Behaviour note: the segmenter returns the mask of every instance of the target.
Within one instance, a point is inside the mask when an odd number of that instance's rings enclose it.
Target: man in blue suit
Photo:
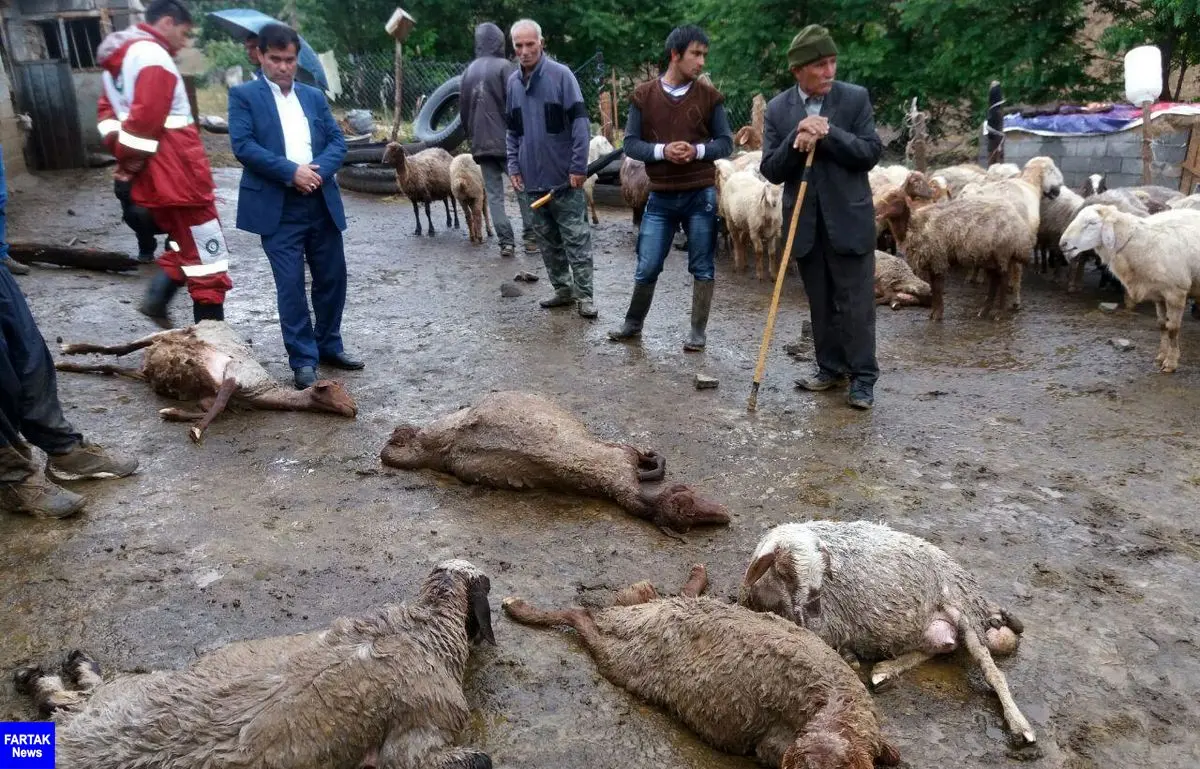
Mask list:
[[[317,363],[349,370],[362,369],[364,364],[345,355],[340,332],[347,282],[342,233],[347,224],[335,176],[347,151],[344,139],[321,90],[295,82],[300,41],[296,32],[281,24],[267,24],[258,33],[263,78],[229,90],[229,126],[232,149],[244,168],[239,191],[237,228],[260,235],[275,278],[281,329],[298,390],[315,384]],[[305,289],[304,265],[307,260],[312,277],[312,301],[315,326],[311,323]]]

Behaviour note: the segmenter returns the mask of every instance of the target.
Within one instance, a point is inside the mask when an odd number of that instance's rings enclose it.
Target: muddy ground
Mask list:
[[[549,606],[604,602],[613,590],[642,578],[674,591],[695,561],[708,564],[716,595],[732,595],[755,542],[775,523],[815,518],[880,520],[936,542],[974,571],[994,599],[1018,612],[1027,628],[1019,654],[1001,663],[1017,700],[1040,733],[1037,752],[1010,750],[996,700],[978,675],[963,676],[957,660],[925,665],[876,698],[887,732],[911,767],[978,767],[1021,762],[1033,767],[1200,766],[1200,654],[1197,649],[1200,540],[1197,414],[1200,409],[1200,324],[1186,320],[1180,372],[1166,377],[1153,369],[1157,335],[1152,309],[1104,314],[1095,284],[1071,297],[1036,274],[1026,279],[1025,307],[1016,318],[994,324],[973,318],[983,289],[952,281],[945,323],[931,326],[922,310],[879,313],[881,375],[874,412],[853,413],[836,394],[800,394],[791,383],[807,364],[784,355],[807,314],[798,284],[787,290],[757,415],[745,409],[770,289],[722,261],[707,353],[682,353],[691,286],[681,253],[671,257],[640,345],[612,345],[603,335],[624,313],[632,276],[634,234],[627,211],[605,210],[594,237],[599,321],[536,306],[549,287],[544,279],[518,298],[501,298],[498,287],[522,268],[545,274],[537,258],[500,259],[494,244],[472,248],[461,229],[417,240],[407,202],[347,194],[350,291],[344,329],[349,350],[369,361],[366,371],[343,376],[361,405],[357,422],[309,414],[245,413],[221,417],[200,447],[155,412],[167,404],[136,382],[63,373],[58,386],[69,416],[90,438],[139,455],[142,470],[130,479],[78,487],[93,496],[85,515],[63,522],[0,516],[0,669],[85,647],[111,671],[178,666],[228,641],[307,630],[378,604],[406,599],[438,560],[467,557],[491,574],[497,646],[475,653],[465,688],[475,716],[465,739],[507,767],[750,767],[750,762],[711,751],[664,715],[605,682],[572,636],[515,626],[499,611],[502,597],[519,594]],[[552,494],[488,491],[431,474],[383,470],[377,454],[395,424],[434,417],[505,387],[526,389],[558,399],[602,436],[653,447],[668,456],[669,480],[690,482],[727,503],[735,515],[728,529],[696,532],[682,545],[607,503]],[[156,330],[133,306],[148,275],[113,275],[42,267],[20,280],[47,339],[119,341]],[[82,239],[91,245],[133,249],[103,170],[27,179],[9,201],[13,239]],[[226,314],[280,380],[290,377],[277,324],[271,275],[256,238],[233,229],[238,171],[216,172],[235,268]],[[31,717],[7,683],[0,685],[0,719]],[[720,378],[717,390],[694,390],[697,372]],[[1125,353],[1108,344],[1124,336],[1137,346]],[[176,299],[176,318],[190,318],[188,303]]]

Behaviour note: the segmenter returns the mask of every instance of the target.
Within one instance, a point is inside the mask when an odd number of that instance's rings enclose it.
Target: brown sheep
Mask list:
[[[394,166],[398,187],[412,203],[416,225],[415,235],[422,236],[418,205],[423,202],[428,224],[428,236],[433,237],[435,233],[430,214],[430,202],[441,200],[446,208],[446,227],[451,228],[451,205],[454,209],[453,227],[459,228],[457,205],[451,190],[450,167],[453,158],[446,150],[439,148],[424,149],[410,156],[406,154],[402,145],[392,141],[386,147],[382,162]]]
[[[62,345],[61,352],[65,355],[94,353],[122,355],[147,347],[141,368],[135,369],[102,364],[93,365],[62,362],[56,364],[57,370],[121,375],[147,381],[157,394],[180,400],[199,400],[201,412],[168,407],[159,411],[162,418],[173,421],[197,421],[189,433],[193,441],[200,442],[207,427],[224,409],[231,400],[256,409],[323,412],[354,418],[357,412],[356,403],[342,384],[332,380],[320,380],[304,390],[298,391],[278,384],[253,357],[250,350],[224,321],[203,321],[191,327],[160,332],[126,344],[109,346],[82,343]]]
[[[839,655],[811,632],[773,615],[755,613],[741,607],[699,596],[708,584],[703,565],[696,565],[678,598],[659,598],[651,585],[643,582],[621,591],[617,606],[599,610],[542,611],[519,598],[505,598],[502,608],[515,621],[536,626],[569,626],[575,629],[603,676],[615,685],[668,710],[715,748],[739,755],[753,755],[763,765],[785,769],[871,769],[875,764],[894,765],[900,761],[896,749],[884,739],[871,697],[860,680]]]
[[[622,196],[625,202],[633,210],[633,225],[639,228],[649,196],[649,178],[645,170],[644,162],[625,156],[621,165],[619,175]]]
[[[611,499],[633,516],[652,521],[670,535],[668,529],[684,533],[695,525],[727,524],[730,518],[724,507],[699,497],[687,486],[673,485],[655,497],[641,491],[640,482],[662,479],[666,460],[653,452],[644,452],[632,446],[597,440],[579,420],[552,402],[535,394],[516,392],[496,392],[483,397],[476,404],[437,419],[421,428],[407,424],[397,427],[380,455],[384,465],[404,469],[429,469],[449,473],[463,481],[497,488],[514,489],[544,488]]]

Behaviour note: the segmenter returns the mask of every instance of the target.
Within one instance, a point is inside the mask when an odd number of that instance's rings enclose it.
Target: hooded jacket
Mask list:
[[[135,204],[152,209],[211,205],[214,200],[214,186],[208,161],[182,80],[166,41],[151,26],[140,24],[108,35],[97,49],[97,61],[103,69],[103,88],[97,104],[99,133],[121,167],[135,173],[130,196]]]
[[[475,57],[463,75],[459,102],[462,121],[470,142],[472,156],[476,159],[489,159],[504,160],[506,156],[506,127],[505,116],[507,79],[517,65],[504,57],[505,39],[503,31],[495,24],[488,22],[477,26],[475,30]]]

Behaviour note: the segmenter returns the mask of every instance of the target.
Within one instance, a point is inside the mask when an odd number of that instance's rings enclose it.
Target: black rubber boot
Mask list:
[[[684,351],[700,351],[704,349],[706,344],[706,328],[709,317],[713,294],[715,281],[711,280],[705,281],[695,280],[693,286],[693,291],[691,317],[691,331],[688,339],[683,346]]]
[[[151,318],[162,319],[167,318],[167,306],[181,286],[170,279],[165,272],[159,271],[149,283],[144,297],[138,308],[139,312]]]
[[[219,321],[224,321],[223,304],[209,304],[193,303],[193,312],[194,322],[198,323],[204,320]]]
[[[635,283],[630,305],[621,328],[608,332],[609,339],[615,341],[624,341],[640,336],[645,318],[651,306],[656,287],[656,283],[643,284]]]

